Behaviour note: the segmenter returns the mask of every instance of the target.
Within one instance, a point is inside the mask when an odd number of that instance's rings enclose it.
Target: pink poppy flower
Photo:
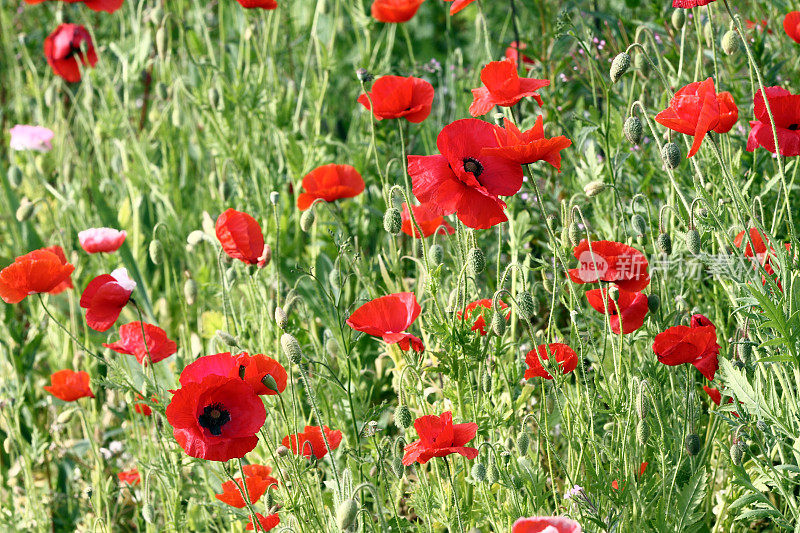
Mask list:
[[[51,142],[54,136],[53,131],[45,127],[26,125],[16,125],[9,130],[10,136],[10,149],[18,151],[23,151],[28,150],[42,152],[47,152],[51,150],[52,146]]]
[[[109,253],[117,251],[123,244],[127,236],[127,232],[105,227],[100,228],[92,228],[81,231],[78,235],[80,245],[86,252],[91,254],[98,253]]]

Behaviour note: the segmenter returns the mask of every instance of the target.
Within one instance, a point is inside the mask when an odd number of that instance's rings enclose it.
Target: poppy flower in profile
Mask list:
[[[278,5],[276,0],[236,0],[243,8],[249,9],[253,9],[260,8],[258,9],[272,10],[277,9]]]
[[[174,392],[172,399],[166,410],[167,421],[172,425],[174,438],[187,454],[193,457],[216,461],[226,461],[233,458],[240,458],[256,447],[258,440],[257,433],[266,420],[266,412],[263,403],[248,384],[239,378],[210,374],[199,381],[190,381]]]
[[[234,357],[239,365],[239,376],[241,376],[241,370],[244,366],[244,373],[243,378],[253,389],[257,395],[275,395],[284,391],[287,384],[287,373],[285,369],[278,361],[263,354],[255,354],[251,356],[246,351]],[[268,377],[272,377],[272,381],[267,380]]]
[[[262,531],[269,531],[276,527],[280,522],[279,514],[275,513],[267,516],[256,512],[256,517],[259,523],[260,529]],[[256,528],[255,527],[251,519],[247,526],[245,530],[252,531]]]
[[[218,217],[215,226],[215,233],[226,254],[232,258],[240,260],[248,264],[258,264],[264,252],[265,246],[261,227],[253,217],[246,213],[229,208]]]
[[[340,199],[354,197],[363,192],[365,185],[360,173],[353,167],[349,165],[328,164],[316,168],[304,177],[302,181],[303,192],[298,195],[297,205],[300,210],[307,210],[317,198],[329,202]]]
[[[246,488],[251,503],[255,504],[270,487],[279,485],[277,479],[271,476],[271,467],[262,465],[246,465],[242,467],[245,477],[244,485],[241,477],[237,477],[233,481],[229,480],[222,484],[223,493],[214,495],[217,499],[227,504],[237,508],[243,508],[247,505],[240,492],[240,488]]]
[[[705,81],[691,83],[681,88],[671,99],[669,107],[656,115],[655,120],[660,124],[674,131],[693,136],[694,140],[687,157],[692,157],[699,149],[706,134],[712,130],[718,133],[725,133],[729,131],[738,119],[738,110],[729,92],[716,93],[713,78],[708,77]]]
[[[695,7],[704,6],[717,0],[673,0],[672,8],[680,8],[687,9]]]
[[[589,304],[597,311],[605,314],[607,305],[610,325],[613,333],[620,334],[620,321],[622,325],[622,334],[629,334],[641,328],[648,311],[648,299],[646,295],[640,292],[633,292],[619,289],[617,302],[607,297],[607,289],[593,289],[586,293]]]
[[[508,220],[503,209],[507,206],[498,196],[511,196],[517,193],[522,185],[523,173],[520,165],[503,157],[484,154],[483,149],[500,146],[496,137],[504,131],[495,125],[476,119],[462,119],[445,126],[437,136],[437,144],[440,154],[427,156],[408,155],[408,173],[412,179],[413,193],[420,202],[443,215],[455,213],[467,227],[485,229]]]
[[[476,0],[444,0],[449,2],[451,1],[453,2],[450,9],[450,15],[454,15],[466,7],[470,4]]]
[[[570,146],[572,142],[564,136],[559,136],[547,139],[544,134],[543,117],[539,115],[532,129],[521,132],[513,122],[504,119],[505,132],[497,135],[499,146],[495,147],[487,147],[482,150],[482,154],[503,157],[521,165],[529,164],[538,161],[545,161],[561,172],[561,156],[560,151]]]
[[[535,377],[540,377],[551,381],[553,377],[544,367],[542,361],[549,360],[548,352],[554,356],[556,361],[561,369],[561,373],[565,375],[576,370],[578,363],[578,357],[574,350],[566,344],[560,343],[553,343],[545,345],[541,345],[527,353],[525,361],[528,367],[525,372],[524,377],[526,380]]]
[[[413,123],[419,123],[423,121],[429,116],[434,96],[433,86],[426,80],[412,76],[406,77],[387,75],[376,79],[368,93],[359,95],[357,101],[368,110],[372,108],[376,120],[403,118]],[[375,8],[373,3],[373,13]]]
[[[412,206],[414,217],[418,226],[422,233],[422,239],[436,233],[447,235],[454,233],[454,228],[446,221],[442,215],[436,213],[436,210],[425,204]],[[402,206],[401,221],[402,219],[401,231],[406,234],[415,238],[419,238],[419,232],[413,223],[406,203],[404,202]]]
[[[792,11],[786,15],[783,21],[783,27],[787,35],[793,40],[798,43],[800,43],[800,11]]]
[[[445,457],[454,453],[461,455],[468,459],[476,459],[479,450],[465,445],[475,437],[478,427],[476,423],[453,424],[452,412],[448,411],[439,416],[429,415],[420,417],[413,423],[420,439],[405,446],[402,464],[408,466],[416,462],[424,464],[434,457]]]
[[[670,366],[675,366],[686,363],[691,364],[697,368],[709,381],[713,380],[718,366],[718,355],[720,347],[717,341],[716,328],[704,315],[696,314],[691,317],[689,326],[680,325],[671,327],[656,336],[653,345],[653,350],[660,362]]]
[[[800,95],[793,94],[781,87],[766,87],[765,89],[774,120],[778,138],[778,144],[781,155],[787,157],[800,155]],[[754,113],[756,120],[750,122],[751,130],[748,137],[747,151],[752,152],[759,146],[774,154],[776,151],[774,139],[766,106],[760,90],[754,96]]]
[[[72,286],[70,277],[75,267],[63,260],[63,250],[60,257],[57,251],[45,248],[33,251],[16,258],[14,262],[0,271],[0,296],[7,304],[15,304],[23,300],[26,296],[39,293],[51,293],[56,294]]]
[[[139,471],[135,468],[127,471],[122,471],[118,472],[117,476],[120,482],[133,486],[139,485],[141,481],[141,477]]]
[[[109,253],[117,251],[123,244],[127,236],[127,232],[105,227],[100,228],[92,228],[78,232],[78,237],[80,245],[86,252],[91,254],[98,253]]]
[[[94,11],[102,11],[112,13],[121,7],[124,0],[59,0],[66,3],[82,3],[90,9]],[[25,0],[26,3],[30,5],[42,3],[49,0]]]
[[[459,310],[456,315],[460,321],[463,314],[464,320],[471,320],[473,316],[477,315],[471,328],[471,331],[479,331],[480,335],[484,337],[487,333],[486,326],[486,320],[485,315],[491,318],[492,303],[493,299],[482,299],[468,303],[463,312]],[[502,310],[509,307],[502,300],[498,300],[498,308]],[[510,310],[505,317],[506,321],[510,319],[511,313]]]
[[[551,84],[549,80],[519,77],[515,63],[507,60],[489,62],[482,70],[480,77],[484,86],[472,90],[473,102],[468,110],[473,117],[486,114],[495,106],[510,107],[518,103],[522,98],[533,97],[539,105],[543,105],[542,99],[536,91]]]
[[[527,518],[520,518],[512,525],[512,533],[582,533],[582,529],[579,523],[566,517],[552,516],[535,516]]]
[[[69,23],[65,23],[58,26],[44,41],[44,53],[48,63],[56,74],[68,82],[79,82],[81,78],[81,67],[94,67],[98,59],[89,33],[84,26]]]
[[[386,343],[391,344],[397,343],[402,350],[407,351],[411,349],[418,352],[424,351],[424,346],[422,340],[406,331],[420,314],[421,308],[413,292],[402,292],[379,297],[364,304],[354,311],[346,320],[346,324],[355,330],[374,336],[381,337]]]
[[[54,136],[54,132],[48,128],[44,127],[27,125],[16,125],[9,130],[10,137],[10,141],[9,145],[12,150],[20,151],[24,151],[28,150],[42,152],[49,152],[52,148],[52,140]]]
[[[95,398],[89,386],[90,381],[90,377],[88,373],[84,371],[75,372],[69,369],[65,369],[56,372],[51,375],[51,385],[42,387],[48,392],[54,396],[64,401],[69,402],[85,397]]]
[[[151,416],[152,412],[152,408],[145,403],[141,402],[135,402],[134,405],[134,411],[145,416]],[[150,398],[150,402],[155,403],[159,403],[157,398],[155,396]],[[144,397],[140,394],[136,394],[136,400],[144,400]]]
[[[371,13],[372,17],[381,22],[388,23],[401,23],[409,20],[416,14],[421,4],[426,0],[374,0],[371,7]]]
[[[577,284],[591,283],[601,281],[614,283],[621,289],[633,292],[637,292],[646,288],[650,281],[647,259],[643,253],[625,244],[612,241],[591,241],[591,251],[589,241],[584,239],[573,249],[573,255],[579,262],[578,268],[568,270],[569,278]]]
[[[127,304],[136,286],[135,282],[130,279],[125,268],[115,269],[111,274],[105,274],[95,277],[84,290],[79,303],[81,307],[87,310],[86,321],[90,328],[100,332],[108,330],[116,321],[122,310]]]
[[[103,343],[103,346],[118,353],[134,355],[139,363],[146,366],[149,362],[156,363],[176,353],[178,344],[168,338],[166,332],[159,327],[154,325],[136,321],[123,325],[119,328],[120,340],[113,343]]]
[[[305,426],[304,432],[285,436],[282,440],[282,445],[290,448],[295,455],[301,455],[309,459],[312,455],[317,459],[322,459],[328,452],[325,442],[326,438],[331,450],[335,450],[340,445],[342,438],[342,433],[338,430],[331,430],[326,426]],[[326,436],[323,439],[323,430]]]
[[[48,292],[48,294],[58,294],[74,287],[70,276]],[[57,245],[43,248],[43,250],[49,251],[55,254],[59,259],[63,265],[67,265],[68,263],[64,252],[61,246]]]
[[[529,48],[525,42],[519,44],[515,41],[512,41],[507,48],[504,55],[507,60],[512,61],[515,65],[519,66],[519,61],[521,57],[524,68],[531,68],[536,64],[534,60],[523,53],[520,52]]]

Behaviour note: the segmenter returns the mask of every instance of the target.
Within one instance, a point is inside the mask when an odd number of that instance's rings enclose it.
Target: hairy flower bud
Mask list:
[[[663,254],[670,255],[672,252],[672,243],[671,238],[669,234],[665,232],[658,235],[656,243],[658,248]]]
[[[283,457],[287,456],[290,452],[289,448],[285,446],[281,445],[276,448],[276,453],[279,457]]]
[[[280,329],[284,330],[288,323],[288,319],[287,314],[282,307],[279,306],[275,308],[274,318],[276,323]]]
[[[222,330],[216,330],[216,337],[220,339],[224,343],[231,347],[239,347],[240,344],[238,339],[234,336],[227,332]]]
[[[529,447],[530,442],[530,438],[526,432],[522,431],[519,434],[516,441],[516,446],[517,450],[520,455],[526,455]]]
[[[487,470],[484,464],[480,462],[475,462],[472,468],[471,473],[473,478],[476,482],[481,483],[486,480],[487,474]]]
[[[197,299],[198,291],[198,286],[195,280],[190,278],[185,281],[183,289],[184,296],[188,305],[194,305]]]
[[[696,255],[700,252],[701,246],[701,237],[697,229],[690,229],[686,234],[686,240],[687,248],[692,254]]]
[[[149,252],[150,258],[154,265],[160,265],[163,261],[163,246],[160,240],[155,239],[150,242],[149,248]]]
[[[35,204],[36,203],[30,202],[27,198],[23,198],[20,202],[15,215],[18,222],[24,222],[30,219],[34,212]]]
[[[686,435],[685,442],[685,448],[687,452],[690,456],[696,456],[699,452],[701,448],[701,443],[700,439],[698,435],[694,433],[691,433]]]
[[[194,230],[188,235],[187,239],[187,243],[191,246],[196,246],[205,239],[205,233],[201,230]]]
[[[302,356],[302,351],[298,341],[292,334],[284,333],[281,337],[280,341],[282,349],[287,357],[296,364],[299,364]]]
[[[637,414],[640,419],[645,419],[649,413],[650,403],[646,393],[642,385],[636,398],[636,402],[635,406]]]
[[[627,71],[631,64],[631,59],[629,54],[625,52],[622,52],[613,59],[610,71],[610,76],[612,83],[616,83]]]
[[[485,267],[485,257],[481,249],[477,248],[471,248],[468,253],[468,264],[473,274],[477,275],[484,271]]]
[[[497,336],[501,336],[505,333],[507,324],[504,316],[502,312],[494,311],[492,315],[491,324],[491,329]]]
[[[358,512],[358,505],[355,500],[349,499],[341,502],[338,507],[336,513],[336,519],[339,530],[344,531],[350,528],[355,523]]]
[[[685,11],[682,9],[675,9],[672,14],[671,18],[672,26],[677,30],[681,30],[684,25],[686,20]]]
[[[744,456],[745,450],[744,446],[737,442],[730,446],[730,455],[732,463],[737,466],[741,465]]]
[[[590,182],[584,186],[584,191],[587,197],[593,197],[597,196],[603,192],[609,187],[601,180],[596,180]]]
[[[577,222],[573,221],[569,226],[568,232],[569,240],[573,246],[578,246],[581,240],[582,235],[581,230]]]
[[[500,479],[500,472],[497,466],[494,461],[491,461],[487,472],[486,480],[491,484],[497,483]]]
[[[315,221],[315,216],[313,207],[303,212],[301,216],[300,223],[301,230],[306,233],[310,230],[313,225]]]
[[[7,174],[8,182],[14,189],[20,186],[23,177],[21,169],[15,165],[11,165],[8,170]]]
[[[680,164],[681,160],[681,154],[680,147],[675,143],[669,142],[664,145],[662,149],[662,159],[664,163],[668,168],[673,169],[677,168]]]
[[[630,116],[625,120],[623,127],[623,133],[626,139],[632,144],[637,145],[641,142],[643,134],[643,126],[641,120],[635,116]]]
[[[659,309],[660,305],[660,298],[657,293],[652,293],[647,296],[648,300],[648,309],[650,313],[655,313]]]
[[[521,317],[529,321],[534,315],[535,311],[535,303],[533,297],[529,291],[525,290],[518,292],[516,299]]]
[[[645,446],[649,438],[650,434],[650,429],[648,424],[646,420],[642,419],[637,425],[636,432],[636,438],[640,445]]]
[[[444,255],[444,251],[441,245],[437,244],[433,244],[429,249],[429,257],[433,265],[438,265],[443,263]]]
[[[723,35],[722,42],[722,47],[726,54],[731,55],[737,53],[740,49],[741,45],[741,41],[737,33],[733,30],[729,30]]]
[[[270,202],[273,206],[277,206],[279,202],[280,198],[280,194],[276,191],[272,191],[269,196]]]
[[[141,512],[143,520],[147,523],[153,524],[155,520],[155,510],[153,505],[148,502],[142,506]]]
[[[487,371],[483,373],[481,385],[484,392],[487,393],[491,392],[492,388],[492,377],[491,373],[487,370]]]
[[[401,429],[405,429],[411,426],[412,422],[412,415],[409,409],[406,405],[402,404],[395,409],[394,416],[394,420],[395,426]]]
[[[752,355],[753,347],[751,343],[746,341],[739,344],[738,347],[738,354],[742,362],[747,363],[750,361]]]
[[[402,478],[405,472],[405,467],[402,463],[402,459],[400,457],[396,457],[391,461],[391,466],[394,473],[398,479]]]
[[[400,233],[402,225],[402,219],[400,210],[395,207],[390,207],[384,212],[383,222],[383,226],[386,232],[395,235]]]

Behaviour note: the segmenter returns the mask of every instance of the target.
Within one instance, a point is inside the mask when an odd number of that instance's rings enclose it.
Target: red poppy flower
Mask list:
[[[796,95],[781,87],[767,87],[765,89],[774,120],[778,136],[778,142],[781,155],[788,157],[800,155],[800,95]],[[757,121],[750,121],[751,130],[748,137],[747,151],[753,152],[758,146],[776,154],[775,143],[763,96],[759,89],[754,96],[754,114]]]
[[[138,402],[134,404],[134,411],[145,416],[151,416],[152,412],[152,408],[144,402]],[[155,396],[150,398],[151,403],[159,403],[157,398]],[[137,394],[136,399],[139,400],[144,400],[144,398],[141,394]]]
[[[673,0],[673,8],[680,8],[687,9],[700,6],[704,6],[716,0]]]
[[[130,469],[132,470],[118,472],[117,476],[121,483],[125,483],[132,486],[139,485],[141,481],[140,473],[136,468]]]
[[[390,344],[398,343],[400,348],[405,351],[412,350],[421,352],[425,350],[421,339],[405,331],[415,320],[422,311],[413,292],[403,292],[380,297],[364,304],[354,311],[345,322],[353,329],[374,336],[380,337],[386,342]]]
[[[628,334],[640,329],[648,312],[648,297],[640,292],[631,292],[620,288],[617,301],[607,298],[606,289],[593,289],[586,293],[589,304],[597,311],[601,313],[606,313],[605,304],[608,308],[609,320],[612,331],[620,335],[620,320],[622,324],[622,334]]]
[[[246,213],[229,208],[218,217],[215,226],[216,235],[225,253],[234,259],[238,259],[248,264],[257,264],[264,253],[264,240],[261,227],[253,217]]]
[[[667,365],[674,366],[686,363],[692,364],[709,380],[713,380],[715,373],[718,368],[718,355],[720,348],[717,339],[715,326],[703,315],[696,314],[691,317],[690,326],[679,325],[669,328],[656,336],[653,345],[653,350],[660,362]]]
[[[482,299],[468,303],[464,310],[464,320],[469,320],[477,313],[477,317],[471,327],[471,331],[479,331],[482,336],[487,335],[486,326],[486,320],[484,316],[492,309],[492,299]],[[502,300],[498,300],[498,306],[501,310],[509,307]],[[462,311],[457,311],[456,317],[460,320],[462,319]],[[505,318],[506,320],[510,320],[511,312],[509,311]],[[487,315],[491,318],[491,313]]]
[[[217,499],[227,504],[237,508],[243,508],[247,505],[241,495],[240,488],[246,488],[251,503],[255,504],[268,489],[272,486],[277,486],[279,481],[270,475],[272,469],[268,466],[258,465],[247,465],[243,467],[245,481],[243,485],[242,478],[238,477],[233,481],[227,481],[222,484],[223,493],[214,495]]]
[[[473,102],[470,106],[469,111],[472,116],[478,116],[486,114],[495,106],[510,107],[516,104],[524,97],[533,97],[539,105],[543,105],[542,99],[536,91],[551,84],[549,80],[519,77],[515,63],[507,60],[489,62],[481,71],[481,80],[484,86],[472,90]]]
[[[55,294],[64,290],[67,283],[71,286],[70,276],[74,269],[73,265],[65,262],[54,250],[45,248],[17,257],[14,262],[0,271],[0,296],[7,304],[14,304],[20,302],[28,295],[40,293],[51,293]]]
[[[68,289],[75,288],[70,277],[68,277],[47,293],[54,295],[59,294]],[[63,265],[68,265],[67,259],[62,247],[58,245],[48,247],[41,249],[55,253]]]
[[[519,52],[528,48],[527,44],[523,42],[519,46],[516,41],[512,41],[505,52],[505,58],[511,61],[518,66],[520,57],[521,56],[523,64],[526,68],[531,68],[536,63],[533,59],[522,53]]]
[[[427,415],[419,418],[413,423],[420,439],[405,446],[402,464],[408,466],[416,462],[424,464],[434,457],[445,457],[451,454],[456,453],[470,460],[477,457],[479,451],[475,448],[464,446],[475,437],[478,427],[476,423],[453,424],[452,412],[448,411],[439,416]]]
[[[255,354],[251,356],[246,351],[235,357],[239,366],[239,374],[241,377],[241,368],[244,367],[244,374],[243,378],[252,388],[257,395],[275,395],[284,391],[287,384],[287,373],[284,367],[277,361],[263,354]],[[271,376],[274,380],[276,389],[270,388],[263,382],[267,376]]]
[[[637,292],[646,288],[650,281],[647,259],[642,252],[622,243],[611,241],[592,241],[591,246],[591,252],[588,240],[584,240],[572,250],[574,257],[579,260],[579,267],[568,271],[569,276],[574,283],[582,284],[603,281],[614,283],[621,289],[633,292]]]
[[[410,20],[416,13],[424,0],[374,0],[371,7],[371,15],[378,21],[386,23],[401,23]]]
[[[200,357],[185,367],[181,373],[179,380],[181,386],[185,386],[191,383],[200,383],[207,377],[211,375],[234,378],[235,377],[240,378],[240,365],[236,357],[229,352],[224,352]]]
[[[639,473],[639,477],[643,476],[649,463],[647,462],[642,462],[640,465]]]
[[[273,10],[277,8],[278,4],[276,0],[236,0],[243,8],[250,9],[258,8],[268,10]]]
[[[450,9],[450,15],[454,15],[476,0],[444,0],[447,1],[452,1],[453,3]]]
[[[69,369],[65,369],[56,372],[51,375],[51,385],[42,387],[48,392],[60,399],[67,402],[71,402],[83,397],[95,398],[89,386],[90,378],[88,373],[84,371],[75,372]]]
[[[536,516],[528,518],[520,518],[512,525],[512,533],[582,533],[582,527],[575,521],[565,517],[549,516]]]
[[[109,274],[105,274],[95,277],[84,290],[80,300],[80,307],[87,309],[86,319],[89,327],[97,331],[106,331],[115,323],[122,310],[127,304],[136,285],[137,284],[128,277],[126,268],[120,268]]]
[[[454,233],[454,228],[446,221],[442,215],[436,213],[436,209],[426,204],[412,206],[414,217],[422,233],[422,237],[424,238],[436,233],[448,235]],[[402,222],[401,231],[406,234],[415,238],[419,238],[417,228],[412,222],[406,202],[402,203],[402,211],[401,218]]]
[[[305,192],[298,194],[297,205],[300,210],[307,210],[317,198],[329,202],[339,199],[355,197],[364,191],[365,185],[360,173],[353,167],[349,165],[328,164],[316,168],[304,177],[302,181],[302,186]]]
[[[712,401],[714,403],[718,406],[720,406],[722,401],[722,394],[717,388],[713,388],[708,386],[703,386],[703,389]],[[733,398],[729,397],[726,403],[730,404],[734,402]],[[741,417],[738,413],[732,411],[732,415],[737,418]]]
[[[518,192],[522,184],[523,175],[521,166],[505,158],[491,155],[483,155],[482,149],[499,146],[497,136],[504,131],[495,125],[476,119],[462,119],[445,126],[437,136],[437,146],[441,155],[422,156],[408,155],[408,172],[412,179],[413,193],[422,204],[430,204],[430,208],[444,215],[455,213],[464,224],[472,228],[488,228],[507,220],[503,211],[506,205],[498,196],[511,196]]]
[[[109,253],[117,251],[123,244],[127,235],[126,231],[121,231],[110,228],[104,227],[102,228],[92,228],[79,232],[78,235],[80,245],[86,252],[91,254],[98,253]]]
[[[44,41],[44,53],[48,63],[56,74],[68,82],[77,82],[81,80],[81,73],[79,62],[84,67],[88,66],[93,67],[97,62],[97,56],[89,32],[81,25],[66,23],[58,26]]]
[[[94,11],[106,11],[104,12],[112,13],[121,7],[124,0],[59,0],[66,3],[83,3],[90,9]],[[25,0],[26,3],[30,5],[42,3],[48,0]]]
[[[749,228],[749,239],[745,239],[745,231],[741,231],[734,240],[734,245],[741,249],[744,243],[744,253],[745,257],[753,258],[754,268],[758,270],[757,262],[763,267],[766,273],[772,276],[776,271],[773,261],[775,257],[775,251],[768,239],[764,236],[755,228]],[[781,284],[778,276],[773,276],[773,279],[778,286],[782,290]],[[790,246],[788,242],[785,245],[787,251],[790,251]],[[766,283],[766,276],[762,276],[763,283]],[[755,253],[752,249],[755,248]]]
[[[551,381],[554,377],[543,367],[542,360],[549,360],[548,349],[550,354],[554,355],[555,359],[564,375],[574,371],[577,367],[578,363],[578,357],[574,350],[567,345],[562,343],[553,343],[545,345],[541,345],[527,353],[525,361],[528,367],[525,372],[524,377],[526,380],[535,377],[540,377]]]
[[[280,522],[279,515],[276,513],[266,516],[256,512],[256,518],[258,519],[260,528],[263,531],[269,531],[277,526]],[[246,527],[246,530],[251,531],[255,530],[252,518]]]
[[[542,161],[549,163],[561,172],[561,156],[560,151],[570,146],[572,142],[564,136],[559,136],[551,138],[545,138],[544,134],[543,119],[541,115],[537,117],[534,127],[524,132],[520,131],[517,126],[507,119],[504,119],[505,132],[496,134],[499,146],[495,147],[487,147],[482,150],[483,154],[503,157],[521,165]]]
[[[166,410],[167,421],[172,425],[174,436],[178,443],[190,456],[208,460],[221,461],[242,457],[257,445],[258,439],[256,435],[266,419],[266,412],[263,403],[248,384],[239,378],[210,374],[199,382],[195,381],[188,382],[175,392]]]
[[[328,452],[322,432],[324,432],[331,450],[335,450],[340,445],[342,438],[342,433],[338,430],[331,430],[326,426],[305,426],[304,432],[285,436],[282,440],[282,445],[290,448],[295,455],[302,455],[309,459],[312,455],[318,459],[322,459]]]
[[[141,322],[136,321],[120,326],[120,340],[110,344],[104,342],[103,346],[118,353],[134,355],[139,363],[146,366],[149,362],[156,363],[176,353],[178,344],[168,338],[166,332],[157,326],[145,323],[143,327]],[[142,332],[144,328],[144,339]]]
[[[708,132],[713,130],[719,133],[727,133],[738,119],[738,110],[730,93],[724,92],[717,94],[714,87],[714,80],[710,77],[704,81],[690,83],[679,90],[671,99],[669,107],[656,115],[655,120],[662,125],[677,132],[694,136],[694,141],[686,158],[692,157],[699,149],[703,139]]]
[[[373,114],[377,120],[403,118],[413,123],[419,123],[423,121],[429,116],[434,96],[433,86],[426,80],[412,76],[406,77],[386,75],[375,80],[369,93],[360,95],[357,101],[367,109],[373,109]],[[376,2],[373,6],[373,15],[375,10]]]
[[[798,43],[800,43],[800,11],[792,11],[786,15],[783,21],[783,27],[787,35],[793,40]]]

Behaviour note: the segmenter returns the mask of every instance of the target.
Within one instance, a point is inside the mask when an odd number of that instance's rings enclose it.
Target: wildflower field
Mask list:
[[[508,533],[800,531],[800,159],[800,6],[785,0],[223,0],[4,0],[0,8],[0,449],[0,531],[50,532],[197,531]]]

